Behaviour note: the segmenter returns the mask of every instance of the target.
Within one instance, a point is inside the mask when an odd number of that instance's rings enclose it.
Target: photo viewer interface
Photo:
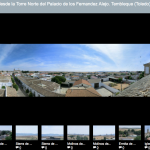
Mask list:
[[[124,1],[112,0],[101,1],[99,0],[70,0],[72,1],[68,0],[51,1],[47,0],[43,1],[39,0],[32,0],[28,1],[16,0],[17,1],[11,0],[1,0],[0,3],[0,13],[150,13],[150,1],[129,0]]]

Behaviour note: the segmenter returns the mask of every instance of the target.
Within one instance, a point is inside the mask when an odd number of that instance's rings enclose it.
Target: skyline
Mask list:
[[[144,67],[143,64],[150,62],[150,44],[0,44],[0,66],[1,66],[0,70],[9,71],[13,71],[15,67],[15,69],[34,71],[73,71],[71,72],[82,71],[84,72],[89,71],[112,71],[110,70],[117,71],[144,71]]]
[[[64,129],[64,127],[60,125],[61,126],[48,126],[42,125],[42,134],[63,134],[64,130],[63,127]]]
[[[111,134],[115,134],[115,125],[111,126],[100,126],[96,125],[98,126],[93,126],[93,135],[102,135]]]
[[[5,126],[1,126],[0,124],[0,130],[7,130],[12,131],[12,126],[8,126],[10,125],[6,126],[8,125]]]
[[[21,133],[27,133],[38,134],[38,126],[25,126],[19,125],[21,126],[17,125],[16,128],[16,134]]]
[[[88,134],[89,136],[89,126],[87,125],[83,126],[85,125],[81,126],[70,126],[72,125],[69,126],[68,124],[67,129],[67,134]]]
[[[141,126],[125,126],[119,125],[119,128],[141,128]]]

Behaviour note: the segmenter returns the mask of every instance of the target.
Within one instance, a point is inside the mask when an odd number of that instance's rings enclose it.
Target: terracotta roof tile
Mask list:
[[[92,86],[91,88],[81,89],[68,89],[65,97],[102,97]]]
[[[74,82],[73,86],[80,84],[85,84],[91,86],[92,86],[88,81],[81,79],[79,80]]]

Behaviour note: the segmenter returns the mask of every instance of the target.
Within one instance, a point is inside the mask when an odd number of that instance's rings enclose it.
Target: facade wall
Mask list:
[[[96,83],[90,83],[94,89],[94,84]],[[100,81],[99,83],[99,87],[103,86],[102,85]]]
[[[104,80],[102,81],[109,81],[109,78],[100,78]]]
[[[149,67],[149,75],[150,73],[150,65],[144,65],[144,72],[146,75],[146,67]]]
[[[92,86],[94,89],[94,83],[90,83]]]

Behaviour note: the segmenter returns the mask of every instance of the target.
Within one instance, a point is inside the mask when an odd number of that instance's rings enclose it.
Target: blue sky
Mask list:
[[[42,126],[42,134],[63,134],[64,130],[64,127],[60,125],[58,126]]]
[[[84,126],[85,125],[81,126],[77,126],[79,125],[74,126],[70,125],[70,127],[68,124],[67,129],[67,134],[89,134],[89,126],[88,125]]]
[[[147,130],[148,128],[150,133],[150,125],[146,126],[145,127],[145,133],[147,133]]]
[[[35,125],[31,126],[23,126],[21,125],[19,126],[20,125],[16,126],[16,133],[30,133],[37,134],[38,132],[38,126],[33,126]]]
[[[143,64],[150,62],[150,44],[0,44],[0,70],[6,70],[4,71],[16,69],[34,71],[143,71],[144,69]]]
[[[115,125],[113,126],[93,126],[93,135],[97,135],[108,134],[115,134]]]
[[[141,128],[141,126],[136,125],[138,126],[135,125],[131,126],[125,125],[127,126],[119,125],[119,128]]]
[[[12,126],[1,126],[0,124],[0,130],[11,130],[12,132]]]

